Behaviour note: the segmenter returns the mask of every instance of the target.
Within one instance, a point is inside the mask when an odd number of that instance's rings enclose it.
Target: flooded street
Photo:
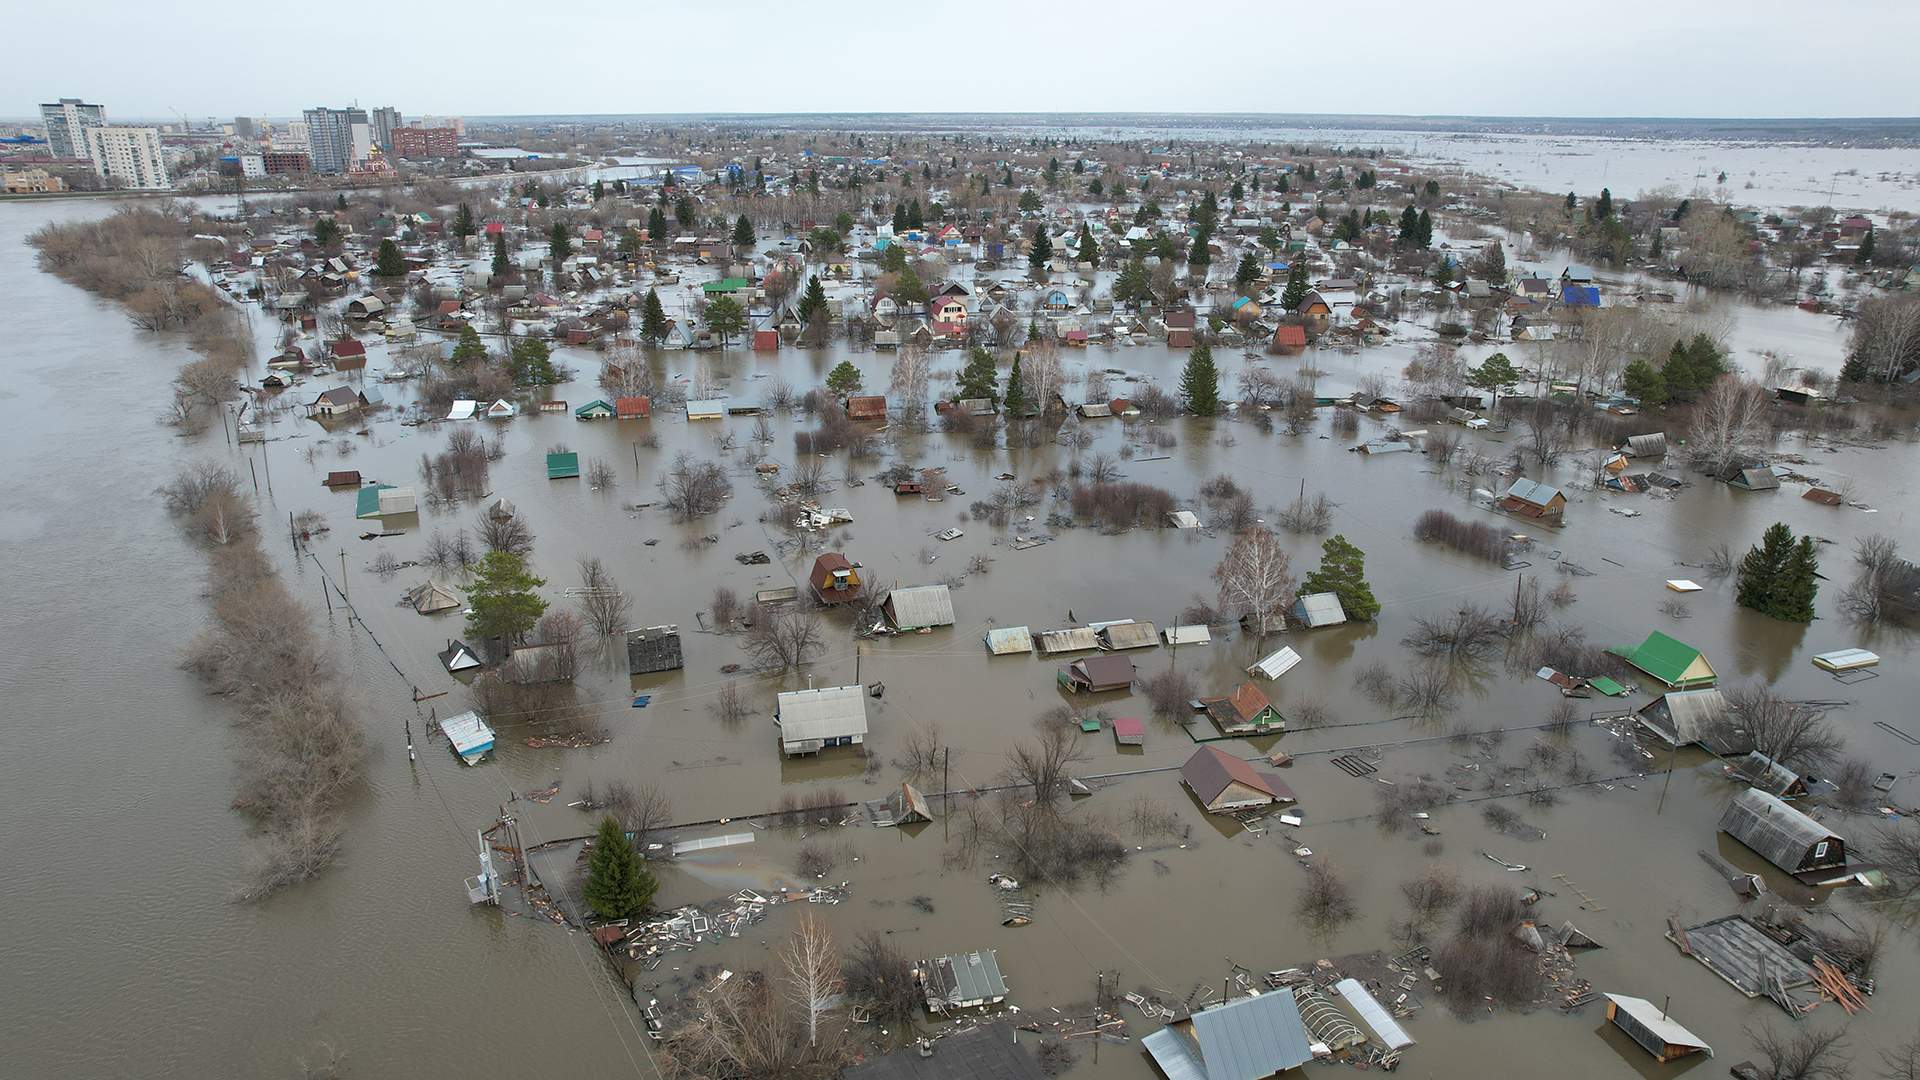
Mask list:
[[[594,821],[567,806],[589,781],[657,785],[682,823],[773,811],[787,792],[837,788],[849,801],[884,797],[916,725],[938,723],[950,748],[953,789],[994,784],[1010,747],[1063,695],[1048,658],[987,655],[987,629],[1140,618],[1164,626],[1215,585],[1209,576],[1231,539],[1221,531],[1044,529],[1052,498],[1004,529],[967,514],[1005,472],[1030,483],[1095,452],[1118,456],[1124,478],[1163,487],[1206,518],[1197,489],[1219,473],[1250,487],[1265,519],[1304,487],[1338,503],[1332,528],[1365,550],[1379,622],[1266,639],[1216,629],[1213,644],[1130,653],[1142,676],[1176,665],[1206,694],[1226,694],[1260,656],[1287,643],[1304,661],[1267,690],[1282,713],[1310,700],[1326,704],[1328,724],[1228,750],[1286,748],[1305,823],[1256,835],[1204,814],[1176,779],[1194,744],[1180,727],[1150,718],[1143,751],[1088,735],[1075,775],[1121,774],[1079,804],[1140,848],[1110,887],[1040,891],[1032,926],[1007,929],[983,862],[952,865],[951,819],[912,829],[831,829],[851,898],[822,912],[841,939],[878,927],[915,957],[993,947],[1024,1013],[1091,1001],[1097,971],[1180,998],[1243,965],[1256,973],[1373,949],[1393,953],[1401,882],[1436,860],[1471,882],[1540,888],[1541,923],[1572,921],[1606,948],[1579,954],[1578,974],[1599,989],[1672,1002],[1675,1016],[1714,1045],[1718,1060],[1662,1068],[1605,1023],[1601,1008],[1455,1020],[1436,997],[1408,1022],[1414,1076],[1477,1078],[1495,1061],[1551,1062],[1566,1077],[1716,1075],[1752,1053],[1744,1027],[1783,1018],[1767,999],[1748,1000],[1662,939],[1669,915],[1688,925],[1740,909],[1699,850],[1762,873],[1760,858],[1714,830],[1733,787],[1699,750],[1628,768],[1608,728],[1581,723],[1571,744],[1600,782],[1569,788],[1556,806],[1514,805],[1545,837],[1526,841],[1487,826],[1478,785],[1432,817],[1437,836],[1387,831],[1374,819],[1381,783],[1330,766],[1337,753],[1378,747],[1380,780],[1450,782],[1449,766],[1520,760],[1561,698],[1548,683],[1494,664],[1471,676],[1444,724],[1397,719],[1353,688],[1353,672],[1374,661],[1401,669],[1414,619],[1471,603],[1503,609],[1516,575],[1411,539],[1414,518],[1433,506],[1480,518],[1468,495],[1498,478],[1460,476],[1415,453],[1370,457],[1346,448],[1388,427],[1369,415],[1355,438],[1330,436],[1329,409],[1298,437],[1240,421],[1080,422],[1092,445],[980,450],[965,435],[888,435],[883,452],[820,501],[854,518],[828,536],[874,583],[912,585],[957,578],[954,627],[862,642],[833,614],[824,655],[797,675],[738,675],[750,718],[729,728],[708,709],[744,656],[738,637],[701,631],[712,592],[801,585],[815,555],[781,548],[755,477],[716,441],[748,441],[752,418],[695,423],[664,407],[652,419],[580,423],[567,412],[480,423],[506,440],[489,485],[531,521],[543,596],[562,606],[581,557],[600,557],[633,599],[632,625],[678,624],[685,670],[629,679],[618,645],[595,653],[566,700],[527,725],[503,727],[494,761],[466,769],[433,739],[408,763],[402,724],[421,734],[412,689],[442,718],[469,706],[434,654],[463,632],[459,611],[424,618],[398,601],[428,570],[372,571],[378,554],[419,562],[431,533],[473,527],[479,500],[387,520],[401,535],[361,541],[353,493],[320,486],[330,469],[421,489],[420,458],[444,448],[452,424],[404,427],[392,410],[335,432],[283,411],[260,446],[229,447],[220,428],[184,440],[158,419],[186,346],[133,328],[118,308],[38,271],[24,237],[43,222],[111,212],[105,201],[0,206],[0,269],[15,330],[0,411],[7,505],[0,536],[12,616],[0,625],[8,753],[0,758],[5,925],[0,1038],[14,1076],[292,1075],[296,1060],[330,1041],[367,1075],[655,1075],[638,1015],[587,936],[467,903],[461,880],[477,872],[475,836],[513,795],[560,785],[552,803],[517,806],[529,843],[587,834]],[[1833,608],[1856,537],[1881,532],[1913,547],[1920,444],[1782,447],[1877,511],[1823,507],[1786,488],[1749,495],[1691,474],[1676,501],[1592,491],[1593,446],[1544,477],[1569,489],[1566,529],[1540,532],[1526,575],[1572,584],[1579,600],[1555,615],[1609,646],[1664,630],[1703,650],[1730,688],[1761,679],[1793,699],[1837,699],[1850,750],[1902,775],[1920,768],[1920,751],[1872,724],[1883,719],[1912,729],[1920,678],[1911,634],[1859,632]],[[372,752],[338,866],[258,906],[230,902],[246,871],[246,822],[231,810],[232,746],[224,706],[177,664],[204,615],[202,559],[151,493],[183,461],[227,462],[253,487],[269,553],[344,664]],[[1825,540],[1818,621],[1801,628],[1736,608],[1731,584],[1696,568],[1716,542],[1742,552],[1775,520]],[[704,362],[732,404],[759,403],[775,379],[805,391],[850,359],[871,389],[885,386],[891,357],[840,343],[818,350],[654,354],[661,381],[693,379]],[[857,681],[887,686],[871,707],[867,758],[843,749],[791,763],[780,758],[770,715],[776,692]],[[661,908],[799,881],[796,834],[775,830],[662,871]],[[1723,300],[1736,362],[1756,370],[1762,348],[1834,371],[1846,340],[1831,318]],[[1906,929],[1890,937],[1871,1013],[1847,1020],[1857,1064],[1911,1036],[1920,951]],[[1306,362],[1326,370],[1320,393],[1342,393],[1375,371],[1397,380],[1414,342],[1364,351],[1251,360],[1217,349],[1224,391],[1253,363],[1286,378]],[[656,478],[680,450],[727,463],[735,494],[720,514],[678,525],[657,505]],[[1328,939],[1295,917],[1301,843],[1335,863],[1357,892],[1360,915]],[[792,916],[778,912],[736,941],[672,956],[650,977],[669,988],[699,965],[760,966]],[[1064,352],[1070,380],[1095,367],[1174,386],[1186,353],[1155,345]],[[937,502],[897,496],[873,476],[895,462],[938,468],[967,493]],[[1136,1042],[1084,1053],[1073,1076],[1153,1077],[1136,1040],[1153,1028],[1127,1009]],[[615,466],[614,490],[547,478],[542,453],[557,444]],[[1858,646],[1880,653],[1879,677],[1844,687],[1809,662],[1812,654]],[[1182,835],[1138,838],[1125,830],[1130,803],[1145,796],[1176,811]],[[597,353],[560,348],[577,379],[552,393],[575,407],[600,396]],[[527,736],[602,727],[612,740],[589,750],[529,749]],[[310,509],[331,529],[300,556],[275,530]],[[773,416],[770,455],[790,476],[801,416]],[[1857,926],[1872,919],[1867,889],[1820,895]],[[1685,620],[1658,611],[1676,577],[1701,579]],[[1318,563],[1320,538],[1281,534],[1299,575]],[[1113,716],[1151,716],[1139,693],[1095,698]],[[1509,454],[1519,429],[1465,436],[1491,456]],[[350,595],[364,627],[325,599],[324,571]],[[1796,901],[1809,893],[1768,867],[1768,887]],[[252,309],[263,359],[280,327]],[[306,400],[333,383],[319,375],[284,396]],[[1016,552],[1012,538],[1045,530],[1055,541]],[[936,389],[963,356],[935,353]],[[1866,837],[1874,824],[1857,815],[1841,831]]]

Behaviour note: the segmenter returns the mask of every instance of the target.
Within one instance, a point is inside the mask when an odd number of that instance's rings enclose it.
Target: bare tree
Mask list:
[[[1401,892],[1408,908],[1407,930],[1406,939],[1413,943],[1423,940],[1439,918],[1459,902],[1462,891],[1458,876],[1451,868],[1437,864],[1427,868],[1420,876],[1401,882]]]
[[[1806,1025],[1800,1025],[1784,1030],[1769,1024],[1748,1029],[1747,1034],[1756,1052],[1764,1061],[1759,1073],[1763,1080],[1846,1080],[1850,1075],[1851,1060],[1844,1050],[1845,1032],[1840,1026],[1823,1030]]]
[[[1297,909],[1302,920],[1315,934],[1328,934],[1353,918],[1358,912],[1357,900],[1351,887],[1330,863],[1322,861],[1309,865],[1297,899]]]
[[[1875,535],[1857,539],[1855,552],[1856,576],[1839,597],[1840,610],[1854,621],[1871,625],[1886,622],[1907,626],[1920,617],[1920,570],[1899,557],[1896,541],[1887,536]]]
[[[1274,534],[1263,526],[1240,532],[1212,574],[1219,587],[1220,604],[1223,609],[1252,617],[1259,632],[1264,633],[1274,615],[1281,613],[1294,592],[1296,580],[1290,572],[1290,559]]]
[[[1755,449],[1767,429],[1767,394],[1758,384],[1728,374],[1717,380],[1706,390],[1693,409],[1688,448],[1697,465],[1715,474],[1721,473]]]
[[[760,667],[772,670],[787,670],[805,663],[825,646],[823,625],[817,615],[809,611],[781,610],[755,604],[752,609],[751,624],[744,640],[744,647],[748,654]]]
[[[525,558],[532,552],[535,540],[533,532],[523,515],[517,513],[496,515],[482,511],[476,519],[475,531],[488,550],[504,552]]]
[[[590,556],[580,560],[580,614],[600,637],[610,637],[626,629],[628,616],[633,605],[598,557]]]
[[[716,512],[732,492],[732,483],[719,464],[698,460],[688,451],[683,450],[676,457],[668,471],[657,481],[664,503],[680,520],[688,520]]]
[[[633,836],[635,845],[642,850],[655,835],[672,824],[673,812],[671,801],[665,793],[652,785],[636,789],[628,782],[619,779],[597,789],[590,780],[581,793],[583,808],[590,812],[604,811],[615,817],[626,831]]]
[[[709,605],[709,614],[713,621],[715,630],[725,633],[736,629],[740,612],[738,598],[734,591],[726,586],[716,586]]]
[[[1909,365],[1920,363],[1920,301],[1911,296],[1889,296],[1870,299],[1860,304],[1853,328],[1850,352],[1864,361],[1877,377],[1890,383]]]
[[[1192,680],[1186,673],[1169,668],[1145,680],[1142,686],[1155,714],[1164,717],[1178,716],[1185,712],[1194,693]]]
[[[782,965],[787,978],[787,995],[804,1016],[810,1046],[818,1046],[820,1019],[836,1004],[843,986],[839,957],[830,932],[822,920],[811,913],[802,913],[781,955]]]
[[[910,960],[894,946],[890,937],[878,930],[869,928],[860,932],[849,951],[845,965],[844,980],[849,996],[863,999],[874,1020],[884,1025],[898,1027],[913,1023],[924,1000]]]
[[[1890,1050],[1882,1050],[1880,1054],[1882,1065],[1881,1075],[1884,1080],[1920,1080],[1920,1034]]]
[[[737,680],[728,678],[709,705],[709,711],[723,726],[732,729],[737,728],[747,719],[748,709],[740,694]]]
[[[1086,759],[1080,745],[1078,729],[1063,709],[1043,717],[1036,725],[1036,737],[1017,743],[1008,753],[1006,783],[1031,790],[1033,805],[1045,809],[1052,809],[1066,799],[1069,769],[1075,763]]]
[[[1722,724],[1733,728],[1721,736],[1735,745],[1746,743],[1778,762],[1803,765],[1824,765],[1835,760],[1844,749],[1845,737],[1830,724],[1826,708],[1781,697],[1764,683],[1754,683],[1726,694],[1728,709]]]

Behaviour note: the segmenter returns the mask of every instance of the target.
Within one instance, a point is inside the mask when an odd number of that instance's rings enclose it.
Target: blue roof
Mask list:
[[[1312,1059],[1311,1045],[1291,992],[1279,991],[1240,999],[1193,1014],[1191,1021],[1193,1036],[1192,1043],[1173,1026],[1147,1036],[1142,1043],[1170,1080],[1260,1080],[1299,1066]],[[1192,1052],[1197,1041],[1198,1055]]]
[[[1563,288],[1562,300],[1566,305],[1574,307],[1598,307],[1600,303],[1600,295],[1596,286],[1581,286],[1569,284]]]

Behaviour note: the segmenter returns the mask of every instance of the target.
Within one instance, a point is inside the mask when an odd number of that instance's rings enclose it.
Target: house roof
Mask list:
[[[1698,650],[1658,631],[1652,631],[1638,648],[1616,652],[1630,664],[1671,687],[1679,687],[1691,683],[1706,683],[1714,680],[1714,672]]]
[[[781,693],[777,696],[776,713],[783,743],[793,743],[852,735],[865,735],[868,730],[864,691],[860,685],[852,685]]]
[[[1027,626],[994,628],[985,634],[985,641],[989,652],[994,655],[1009,655],[1032,652],[1032,636]]]
[[[1271,700],[1253,683],[1247,682],[1241,684],[1226,698],[1226,702],[1235,714],[1244,722],[1251,722],[1263,712],[1272,708]]]
[[[1210,803],[1232,783],[1238,783],[1281,801],[1294,802],[1294,795],[1287,786],[1272,774],[1258,772],[1247,762],[1212,746],[1202,746],[1181,767],[1182,780],[1205,802]]]
[[[1153,623],[1142,621],[1111,624],[1100,628],[1097,633],[1106,648],[1116,650],[1150,647],[1157,644],[1157,630]]]
[[[1337,624],[1346,622],[1346,616],[1337,594],[1329,592],[1301,595],[1296,602],[1296,613],[1310,628]]]
[[[1145,731],[1144,723],[1140,718],[1122,717],[1112,720],[1113,730],[1116,736],[1125,737],[1144,737]]]
[[[903,630],[952,625],[955,619],[951,596],[946,584],[892,589],[883,603],[885,609],[895,628]]]
[[[1131,683],[1135,672],[1135,667],[1132,661],[1122,656],[1108,654],[1082,658],[1072,662],[1069,667],[1075,670],[1092,685],[1109,685],[1121,683]]]
[[[618,416],[627,418],[636,417],[647,417],[650,413],[650,398],[644,395],[621,396],[615,400],[614,405],[615,412]]]
[[[1821,842],[1841,840],[1838,834],[1768,792],[1750,787],[1737,793],[1720,820],[1719,828],[1782,869],[1798,871],[1812,846]],[[1840,850],[1834,849],[1834,863],[1839,862]]]
[[[1698,1048],[1711,1053],[1711,1047],[1697,1036],[1668,1016],[1661,1007],[1645,999],[1610,993],[1604,997],[1614,1004],[1617,1010],[1631,1018],[1636,1024],[1667,1045]]]
[[[876,418],[885,419],[887,406],[885,397],[878,395],[849,396],[846,405],[848,417],[855,419],[871,419]]]
[[[1076,627],[1045,630],[1035,636],[1040,652],[1044,655],[1097,649],[1099,644],[1097,634],[1092,627]]]
[[[1193,1014],[1189,1021],[1154,1032],[1143,1040],[1143,1046],[1170,1080],[1262,1080],[1312,1061],[1311,1045],[1292,993],[1281,991],[1240,998]]]
[[[1677,746],[1705,741],[1718,743],[1717,734],[1727,713],[1727,704],[1721,691],[1713,688],[1671,691],[1640,709],[1637,714],[1643,724],[1649,727],[1671,744]]]
[[[1522,477],[1516,479],[1507,492],[1505,497],[1514,498],[1535,505],[1544,507],[1549,505],[1555,497],[1564,498],[1564,494],[1554,485]]]

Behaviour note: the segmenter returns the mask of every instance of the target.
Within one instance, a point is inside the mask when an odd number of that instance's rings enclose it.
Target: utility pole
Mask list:
[[[950,809],[951,792],[950,781],[950,769],[951,747],[943,747],[943,778],[942,785],[943,807],[943,819],[945,819]]]
[[[350,594],[348,589],[347,572],[344,548],[339,552],[342,574],[342,581],[340,586],[344,601],[350,609]]]
[[[1677,756],[1677,743],[1670,747],[1669,765],[1663,784],[1661,795],[1658,801],[1656,811],[1657,816],[1663,812],[1664,804],[1675,767]]]

